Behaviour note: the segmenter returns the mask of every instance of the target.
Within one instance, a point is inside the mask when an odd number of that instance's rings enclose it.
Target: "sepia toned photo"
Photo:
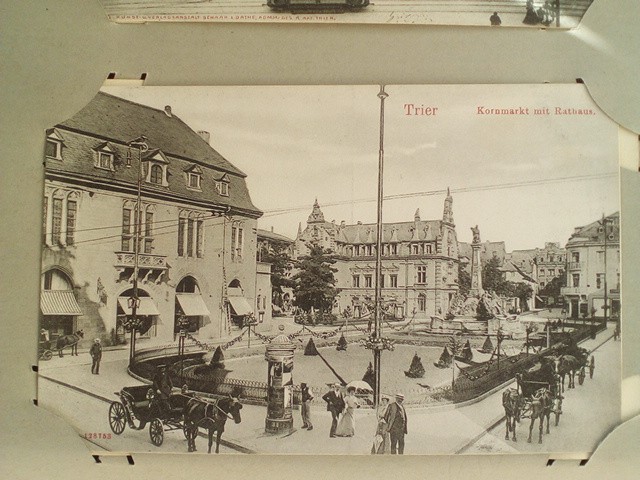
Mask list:
[[[561,85],[178,87],[105,86],[83,109],[45,131],[38,383],[38,404],[66,419],[93,450],[127,452],[397,455],[558,453],[583,459],[621,421],[621,358],[620,223],[618,128],[593,102],[582,84]]]
[[[121,23],[162,22],[233,22],[284,23],[337,23],[463,25],[501,27],[572,28],[577,27],[593,0],[484,0],[478,1],[458,0],[227,0],[101,0],[109,19]]]

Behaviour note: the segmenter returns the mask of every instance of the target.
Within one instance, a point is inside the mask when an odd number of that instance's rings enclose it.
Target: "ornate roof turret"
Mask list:
[[[443,221],[452,224],[454,224],[453,214],[452,207],[453,200],[450,191],[449,186],[447,189],[447,195],[445,199],[444,205],[443,216]]]
[[[308,224],[313,223],[324,223],[325,221],[324,216],[320,208],[317,198],[316,199],[313,206],[312,212],[309,216],[307,222]]]
[[[414,222],[420,222],[420,212],[418,207],[414,215]]]

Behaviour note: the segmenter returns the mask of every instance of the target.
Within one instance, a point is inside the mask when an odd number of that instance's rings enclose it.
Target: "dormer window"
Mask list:
[[[167,158],[159,149],[148,151],[143,160],[147,165],[145,181],[150,184],[167,187],[168,186],[167,175],[167,169],[169,162]]]
[[[94,164],[96,168],[107,170],[114,171],[114,151],[112,147],[107,143],[103,143],[94,149],[95,151],[95,162]]]
[[[196,165],[193,165],[185,171],[187,187],[192,190],[201,190],[202,175],[202,171],[200,167]]]
[[[225,173],[220,179],[216,181],[215,186],[217,193],[222,196],[229,196],[229,178],[227,174]]]
[[[63,143],[62,136],[53,129],[48,131],[46,140],[45,149],[45,157],[51,159],[62,160],[62,149]]]

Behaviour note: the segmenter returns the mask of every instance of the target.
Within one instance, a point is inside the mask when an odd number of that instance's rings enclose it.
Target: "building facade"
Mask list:
[[[620,222],[619,211],[602,219],[580,227],[576,227],[565,247],[567,252],[566,267],[566,286],[561,290],[568,304],[568,315],[572,318],[579,318],[588,317],[605,318],[605,297],[608,309],[607,316],[610,319],[618,317],[620,312]]]
[[[204,339],[224,337],[230,333],[233,318],[260,317],[258,279],[269,268],[256,263],[256,221],[262,214],[251,202],[245,180],[246,176],[209,145],[207,132],[194,132],[167,107],[162,111],[99,92],[90,103],[73,117],[49,130],[46,137],[41,306],[41,324],[53,337],[82,329],[88,339],[100,337],[108,343],[124,338],[123,321],[132,313],[130,298],[134,296],[134,262],[138,263],[137,287],[140,300],[137,310],[146,328],[144,335],[166,341],[174,340],[179,317],[187,317],[192,333]]]
[[[419,210],[415,213],[413,221],[383,224],[382,257],[382,301],[386,314],[397,318],[406,317],[425,318],[446,313],[450,303],[458,289],[458,243],[453,216],[451,195],[446,195],[442,220],[421,220]],[[300,226],[294,246],[295,256],[305,255],[313,243],[337,254],[336,287],[340,290],[335,309],[342,313],[347,312],[357,318],[372,313],[375,293],[376,224],[361,224],[349,225],[326,221],[316,200],[304,231]]]

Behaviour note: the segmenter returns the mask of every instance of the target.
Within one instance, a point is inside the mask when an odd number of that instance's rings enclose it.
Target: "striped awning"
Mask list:
[[[139,297],[140,305],[135,314],[144,316],[149,315],[161,315],[155,303],[152,298],[148,297]],[[128,315],[132,315],[132,311],[128,304],[128,297],[119,297],[118,302],[123,311]]]
[[[243,316],[248,315],[253,312],[247,300],[243,297],[229,297],[228,299],[235,314],[239,316]]]
[[[176,294],[176,298],[185,316],[208,316],[210,313],[201,295],[196,293],[183,293],[179,294]]]
[[[82,315],[82,311],[75,298],[73,291],[67,290],[41,290],[40,304],[43,315]]]

